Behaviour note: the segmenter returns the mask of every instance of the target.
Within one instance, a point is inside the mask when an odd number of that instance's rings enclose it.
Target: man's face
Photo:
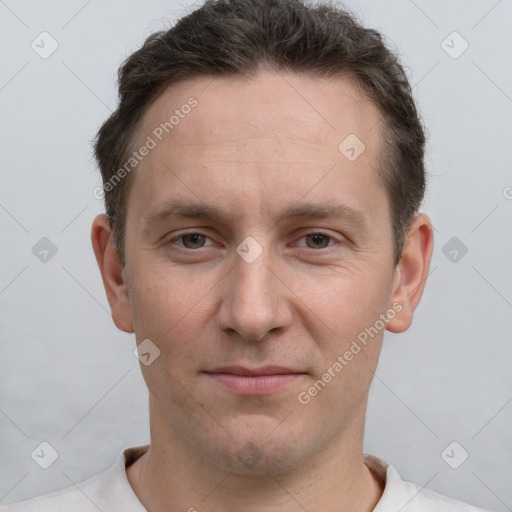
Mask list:
[[[134,172],[127,209],[125,278],[137,343],[149,338],[161,352],[151,365],[141,365],[151,396],[152,427],[166,437],[198,451],[208,461],[233,471],[278,473],[311,459],[345,438],[361,436],[369,384],[378,359],[384,328],[378,329],[357,352],[353,342],[391,308],[395,277],[389,203],[384,188],[378,179],[380,129],[378,112],[347,80],[317,80],[297,74],[264,71],[251,80],[202,78],[173,85],[152,104],[144,117],[139,139],[142,145],[150,135],[156,144]],[[158,215],[177,199],[185,205],[213,206],[224,214],[223,218]],[[312,207],[340,210],[325,217],[281,215],[285,210]],[[154,130],[178,109],[180,120],[159,142]],[[353,133],[365,144],[365,150],[354,160],[362,146],[354,146],[354,136],[339,150],[340,142]],[[331,380],[311,392],[307,392],[331,367]],[[180,109],[192,97],[197,101],[196,107]],[[289,375],[261,377],[261,373],[284,373]],[[342,357],[352,347],[353,358]]]

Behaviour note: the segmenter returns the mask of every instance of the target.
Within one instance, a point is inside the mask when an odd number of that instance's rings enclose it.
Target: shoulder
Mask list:
[[[148,449],[149,445],[130,447],[123,449],[112,466],[106,470],[70,487],[38,497],[8,505],[0,508],[0,512],[94,512],[112,510],[127,512],[141,512],[145,510],[139,502],[128,481],[126,474],[126,465],[131,463],[139,457]]]
[[[399,510],[402,512],[488,512],[483,509],[476,507],[462,501],[445,496],[421,486],[402,480],[397,470],[392,466],[381,459],[372,455],[365,454],[365,462],[374,476],[384,484],[384,492],[373,512],[395,512]]]
[[[433,491],[408,482],[403,482],[404,489],[406,492],[407,501],[403,507],[402,512],[489,512],[483,509],[473,506],[465,502],[445,496]]]
[[[65,489],[34,498],[15,503],[4,507],[0,507],[0,512],[68,512],[72,511],[89,512],[97,512],[98,508],[87,497],[87,492],[96,486],[101,479],[103,474],[102,473],[87,480],[76,486],[72,486]]]

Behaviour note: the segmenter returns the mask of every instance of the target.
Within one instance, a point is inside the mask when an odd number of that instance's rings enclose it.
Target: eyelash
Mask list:
[[[315,249],[304,247],[305,249],[309,249],[318,252],[322,250],[326,250],[331,247],[337,242],[341,242],[341,240],[336,238],[329,234],[321,231],[313,231],[303,235],[300,240],[309,236],[314,235],[320,235],[325,237],[329,239],[334,243],[323,248]],[[207,235],[198,231],[191,231],[189,232],[181,233],[180,235],[173,238],[168,241],[166,245],[173,245],[177,241],[182,239],[187,236],[194,235],[199,235],[209,239],[211,238]],[[187,251],[197,251],[203,249],[208,246],[200,247],[196,249],[191,249],[180,245],[180,249]]]

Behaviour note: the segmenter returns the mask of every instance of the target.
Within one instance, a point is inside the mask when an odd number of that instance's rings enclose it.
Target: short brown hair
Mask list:
[[[395,264],[400,260],[405,235],[425,193],[424,149],[425,135],[412,95],[411,87],[395,52],[388,48],[379,32],[362,26],[351,13],[341,7],[325,3],[307,6],[303,0],[206,0],[203,5],[182,18],[169,30],[156,32],[148,37],[141,48],[128,57],[118,71],[119,106],[101,127],[94,142],[95,155],[102,175],[106,210],[112,228],[112,240],[124,266],[125,262],[124,246],[126,213],[130,174],[113,186],[105,187],[127,159],[132,151],[142,117],[150,105],[166,87],[177,82],[203,76],[251,76],[264,64],[279,70],[299,72],[321,77],[352,77],[366,95],[378,108],[384,124],[381,162],[378,172],[390,202]]]

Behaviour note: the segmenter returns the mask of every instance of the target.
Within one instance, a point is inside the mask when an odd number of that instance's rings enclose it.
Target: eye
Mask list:
[[[207,236],[197,232],[192,232],[190,233],[186,233],[172,239],[168,242],[171,244],[177,241],[183,241],[182,246],[188,249],[198,249],[204,247],[205,240],[209,238]]]
[[[316,249],[323,249],[331,245],[328,244],[329,241],[333,241],[333,237],[322,232],[315,232],[307,234],[300,239],[306,239],[306,244],[307,248]]]
[[[190,250],[199,249],[206,247],[205,242],[209,237],[199,232],[189,232],[173,238],[169,242],[170,246],[180,241],[180,246]],[[334,237],[322,232],[311,232],[301,237],[300,240],[306,240],[306,248],[313,249],[324,249],[334,244]]]

